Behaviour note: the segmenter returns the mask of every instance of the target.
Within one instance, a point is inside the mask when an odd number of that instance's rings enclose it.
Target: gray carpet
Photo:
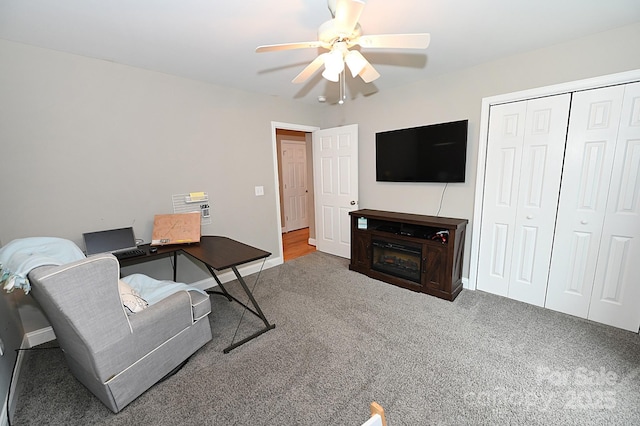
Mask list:
[[[464,290],[453,303],[383,283],[348,270],[348,261],[318,252],[262,272],[254,292],[265,314],[277,327],[228,354],[221,353],[233,337],[243,308],[219,296],[212,296],[212,341],[194,355],[180,372],[153,387],[115,416],[71,376],[59,349],[30,352],[23,369],[15,416],[12,424],[119,425],[359,425],[367,419],[369,403],[377,400],[385,409],[389,426],[414,425],[514,424],[577,425],[595,424],[624,425],[640,424],[640,339],[638,335],[477,291]],[[246,313],[236,341],[260,325],[256,317]],[[228,289],[242,300],[246,300],[237,283],[228,283]],[[255,281],[255,275],[246,279],[251,288]]]

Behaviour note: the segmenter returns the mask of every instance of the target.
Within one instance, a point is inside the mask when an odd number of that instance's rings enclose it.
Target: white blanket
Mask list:
[[[157,280],[142,274],[134,274],[120,278],[139,293],[141,297],[151,305],[165,298],[170,295],[179,291],[194,290],[206,295],[204,291],[188,285],[171,281],[165,281]]]
[[[71,241],[65,239],[52,237],[29,237],[31,238],[15,239],[0,249],[0,286],[3,286],[5,291],[10,292],[17,288],[21,288],[27,294],[31,287],[27,278],[28,272],[37,267],[47,265],[61,265],[85,258],[84,253]]]

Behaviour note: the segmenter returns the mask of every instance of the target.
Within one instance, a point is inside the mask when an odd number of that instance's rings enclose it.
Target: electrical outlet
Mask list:
[[[255,189],[255,195],[258,196],[263,196],[264,194],[264,187],[262,186],[256,186]]]

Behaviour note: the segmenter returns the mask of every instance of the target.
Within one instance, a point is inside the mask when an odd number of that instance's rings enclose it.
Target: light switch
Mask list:
[[[262,186],[256,186],[255,189],[255,195],[258,196],[263,196],[264,194],[264,187]]]

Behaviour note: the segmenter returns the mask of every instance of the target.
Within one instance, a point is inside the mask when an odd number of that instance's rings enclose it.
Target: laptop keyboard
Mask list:
[[[126,251],[113,253],[116,258],[120,260],[126,259],[134,257],[141,256],[146,254],[144,250],[140,249],[134,249]]]

